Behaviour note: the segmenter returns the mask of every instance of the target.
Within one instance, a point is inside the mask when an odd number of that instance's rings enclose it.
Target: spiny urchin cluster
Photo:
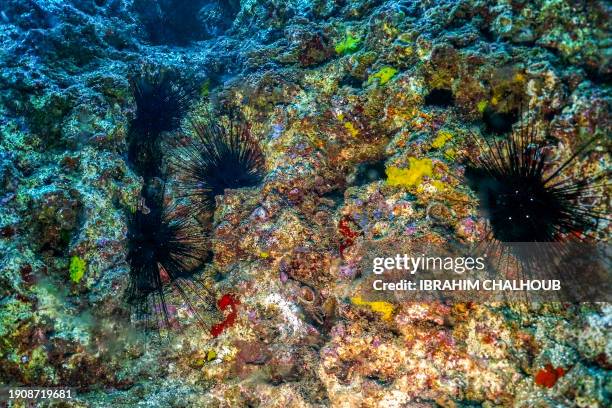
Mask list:
[[[545,295],[547,300],[580,301],[606,298],[607,261],[602,258],[599,243],[607,241],[605,229],[611,219],[608,205],[609,189],[609,170],[590,175],[577,174],[575,166],[581,166],[580,159],[600,138],[596,135],[585,142],[567,158],[553,157],[556,148],[550,145],[548,129],[543,137],[538,137],[534,123],[529,123],[507,136],[472,136],[471,141],[480,153],[469,158],[465,174],[467,183],[478,195],[480,212],[486,221],[485,235],[473,249],[486,257],[489,272],[517,279],[552,279],[567,283],[585,278],[591,285],[563,285],[562,290],[547,292],[509,292],[504,294],[508,300],[542,300]]]
[[[209,258],[207,233],[197,220],[197,215],[204,209],[210,209],[215,195],[223,194],[225,189],[256,185],[263,177],[264,159],[257,143],[251,136],[245,121],[234,117],[227,122],[210,118],[204,121],[191,120],[194,136],[185,147],[174,150],[165,148],[161,135],[178,128],[195,93],[186,89],[176,76],[164,72],[151,75],[142,75],[132,81],[137,107],[136,116],[130,127],[129,159],[134,169],[144,180],[139,206],[128,218],[128,262],[130,266],[130,281],[126,297],[138,321],[154,321],[154,326],[169,326],[172,314],[166,298],[167,291],[173,289],[197,316],[197,311],[194,306],[202,296],[202,287],[194,276]],[[161,166],[164,161],[170,162],[177,171],[179,198],[189,198],[189,205],[178,208],[166,194],[167,175]]]

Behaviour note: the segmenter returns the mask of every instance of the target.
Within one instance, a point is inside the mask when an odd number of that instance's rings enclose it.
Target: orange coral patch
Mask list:
[[[548,388],[552,388],[556,383],[558,379],[565,375],[565,370],[561,367],[554,368],[551,364],[548,364],[536,374],[535,379],[535,384]]]

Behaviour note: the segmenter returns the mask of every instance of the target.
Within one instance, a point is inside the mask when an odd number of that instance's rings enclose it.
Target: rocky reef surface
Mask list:
[[[504,132],[527,114],[523,106],[538,106],[541,112],[533,121],[563,147],[558,154],[567,158],[590,136],[610,137],[611,72],[610,3],[605,1],[533,0],[231,0],[227,1],[135,0],[0,0],[0,383],[20,385],[75,387],[78,396],[64,406],[241,407],[603,407],[612,405],[612,305],[604,304],[372,302],[360,294],[361,260],[367,243],[407,239],[477,241],[483,226],[474,192],[454,174],[461,174],[468,134]],[[123,294],[128,287],[130,266],[126,260],[128,216],[137,207],[143,182],[129,161],[130,125],[137,111],[131,77],[146,69],[170,71],[198,90],[190,110],[231,108],[243,114],[266,159],[266,175],[259,186],[230,190],[217,197],[210,229],[211,259],[199,274],[207,307],[198,321],[177,295],[168,294],[173,326],[161,340],[133,326]],[[570,170],[574,173],[594,173],[611,165],[608,151],[600,146]],[[609,238],[609,226],[603,226],[601,238]]]

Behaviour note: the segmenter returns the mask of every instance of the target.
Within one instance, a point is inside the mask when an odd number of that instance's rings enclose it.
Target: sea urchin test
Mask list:
[[[452,271],[459,274],[463,274],[464,272],[476,270],[480,271],[484,270],[485,266],[483,257],[452,257],[426,256],[423,254],[415,257],[407,254],[398,254],[393,257],[376,257],[373,261],[373,270],[374,274],[381,274],[389,270],[403,270],[407,271],[411,274],[415,274],[418,270],[441,271]]]

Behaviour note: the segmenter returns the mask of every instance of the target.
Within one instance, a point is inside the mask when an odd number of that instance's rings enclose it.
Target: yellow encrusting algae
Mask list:
[[[344,122],[344,126],[352,137],[357,137],[359,133],[357,129],[355,127],[351,122]]]
[[[482,100],[477,103],[477,108],[480,113],[483,113],[487,107],[488,105],[488,101],[484,100]]]
[[[438,149],[442,147],[446,144],[446,142],[452,139],[453,135],[448,131],[444,130],[440,130],[437,134],[436,138],[433,140],[431,145],[433,149],[434,148]]]
[[[414,187],[420,184],[424,176],[428,176],[431,177],[433,173],[433,162],[429,158],[418,159],[412,157],[408,159],[409,168],[390,167],[386,169],[387,179],[387,184],[391,186],[402,187]]]
[[[395,76],[398,71],[397,69],[390,67],[384,67],[377,72],[369,76],[368,80],[368,84],[374,81],[374,79],[379,79],[379,84],[382,85],[386,84],[389,80]]]
[[[391,320],[395,307],[394,305],[388,302],[382,301],[367,301],[363,300],[360,296],[356,296],[351,298],[351,302],[355,305],[360,306],[368,306],[373,311],[381,314],[383,319],[388,321]]]

